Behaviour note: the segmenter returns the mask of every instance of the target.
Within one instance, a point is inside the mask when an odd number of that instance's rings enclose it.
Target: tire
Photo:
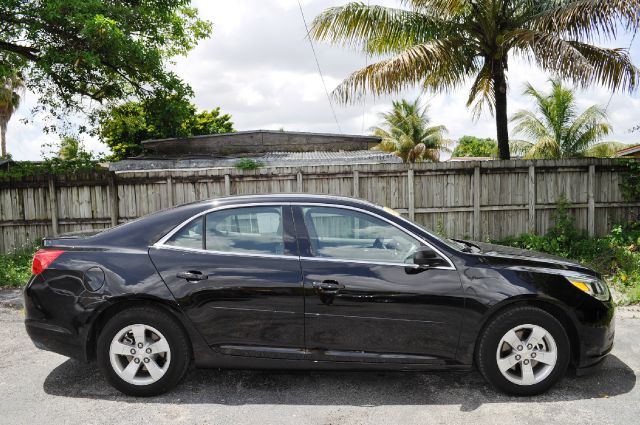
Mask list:
[[[565,375],[570,359],[570,344],[566,331],[561,323],[549,313],[541,309],[528,306],[508,308],[500,313],[489,322],[480,336],[476,352],[476,365],[483,376],[494,388],[510,395],[521,396],[530,396],[544,393]]]
[[[97,342],[97,363],[107,381],[115,388],[127,395],[147,397],[162,394],[172,389],[182,380],[188,369],[191,357],[191,346],[185,333],[177,321],[167,313],[152,307],[135,307],[120,312],[109,320],[100,333]]]

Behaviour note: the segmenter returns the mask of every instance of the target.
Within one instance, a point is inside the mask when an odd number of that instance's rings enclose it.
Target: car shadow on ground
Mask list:
[[[486,403],[515,402],[550,402],[610,397],[630,392],[635,386],[636,376],[633,370],[616,356],[611,355],[600,370],[592,375],[584,377],[567,376],[548,393],[534,398],[522,398],[510,397],[492,390],[477,372],[351,372],[297,371],[203,370],[191,370],[180,386],[165,395],[152,398],[137,398],[125,396],[108,385],[94,364],[86,364],[71,360],[66,361],[50,372],[43,385],[46,394],[64,397],[115,400],[133,403],[144,402],[191,404],[209,403],[230,405],[263,404],[374,406],[383,405],[460,405],[461,411],[471,411]]]

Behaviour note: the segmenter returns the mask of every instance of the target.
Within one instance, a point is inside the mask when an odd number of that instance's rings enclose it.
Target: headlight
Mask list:
[[[595,277],[578,275],[571,276],[565,276],[568,281],[577,288],[602,301],[608,301],[610,297],[610,293],[606,284],[601,280]]]

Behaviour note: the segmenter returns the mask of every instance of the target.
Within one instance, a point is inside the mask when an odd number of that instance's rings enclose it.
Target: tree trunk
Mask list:
[[[0,116],[0,136],[1,156],[2,158],[6,158],[7,154],[6,145],[6,137],[7,127],[8,121],[5,116]]]
[[[494,64],[494,73],[493,77],[495,101],[495,111],[497,134],[497,139],[499,154],[499,158],[502,160],[506,160],[510,159],[509,139],[508,130],[507,103],[507,86],[503,63],[498,62]]]

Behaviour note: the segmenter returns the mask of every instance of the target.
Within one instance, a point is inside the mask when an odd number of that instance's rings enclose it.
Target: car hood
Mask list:
[[[478,254],[493,264],[500,264],[518,266],[523,266],[558,269],[572,270],[593,275],[598,275],[595,271],[583,265],[577,261],[557,256],[544,253],[517,248],[481,242],[470,241],[468,242],[476,246],[481,250]]]

